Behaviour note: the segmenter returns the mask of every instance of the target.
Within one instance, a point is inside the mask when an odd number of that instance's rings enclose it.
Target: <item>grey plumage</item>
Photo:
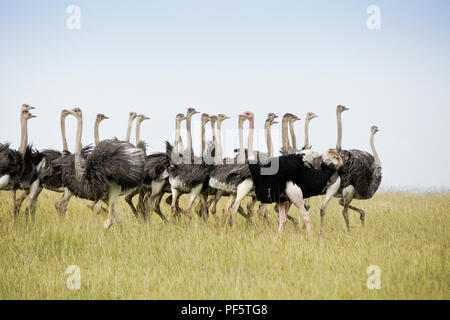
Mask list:
[[[370,199],[376,192],[382,180],[382,173],[381,167],[376,165],[374,157],[367,152],[359,150],[352,149],[350,150],[340,150],[339,152],[344,161],[344,163],[339,172],[341,179],[341,186],[336,196],[342,197],[342,193],[345,188],[351,185],[355,188],[355,199]]]
[[[135,147],[131,144],[117,139],[102,140],[85,158],[79,157],[75,154],[61,159],[63,161],[62,176],[63,183],[75,196],[93,201],[106,200],[109,182],[114,182],[121,186],[123,190],[129,190],[137,187],[142,184],[144,178],[145,160],[144,154],[142,150]],[[75,161],[79,161],[81,166],[81,171],[78,175],[75,168]]]

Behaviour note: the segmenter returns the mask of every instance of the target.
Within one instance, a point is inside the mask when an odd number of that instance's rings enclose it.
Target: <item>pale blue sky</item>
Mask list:
[[[153,151],[163,150],[163,140],[172,138],[175,115],[190,106],[211,114],[222,112],[234,117],[223,124],[226,130],[236,127],[236,115],[250,109],[256,115],[256,126],[262,128],[267,112],[283,113],[291,112],[303,118],[309,110],[321,116],[312,122],[310,140],[315,149],[322,152],[336,143],[335,107],[342,103],[351,109],[343,115],[344,131],[343,147],[369,150],[369,127],[374,124],[380,127],[375,141],[383,163],[383,186],[420,188],[441,187],[450,188],[450,152],[447,144],[450,112],[450,1],[421,1],[298,1],[110,1],[52,1],[0,0],[0,141],[10,141],[17,147],[19,140],[19,110],[22,103],[34,104],[38,118],[30,122],[30,140],[39,148],[60,148],[59,113],[63,107],[81,107],[85,118],[84,145],[93,142],[92,123],[97,113],[104,113],[112,118],[101,126],[101,137],[124,137],[128,112],[132,110],[146,114],[152,118],[143,124],[142,135]],[[381,30],[370,30],[366,28],[367,7],[373,4],[381,7]],[[68,30],[66,9],[71,3],[81,7],[81,30]],[[296,123],[297,138],[302,146],[304,121]],[[70,119],[68,125],[71,148],[73,144],[74,120]],[[260,142],[260,149],[265,150],[265,144]],[[198,150],[199,144],[196,139],[194,147]]]

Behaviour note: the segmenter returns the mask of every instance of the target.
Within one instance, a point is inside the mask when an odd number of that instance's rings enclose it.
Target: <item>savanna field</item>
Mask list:
[[[0,192],[0,299],[450,299],[449,249],[450,245],[450,194],[377,193],[370,201],[354,201],[354,204],[366,210],[366,226],[362,227],[357,213],[350,211],[352,234],[348,234],[337,200],[333,200],[328,209],[323,237],[318,236],[322,196],[312,199],[310,208],[314,238],[310,241],[303,230],[297,232],[289,222],[282,237],[277,234],[277,215],[270,205],[270,222],[266,224],[256,216],[252,219],[255,224],[249,225],[239,216],[237,229],[224,228],[218,224],[221,220],[221,209],[205,223],[195,216],[190,223],[172,221],[166,226],[155,213],[148,224],[135,219],[122,198],[119,206],[124,222],[123,235],[116,226],[106,232],[102,229],[105,216],[93,214],[84,200],[72,199],[64,221],[57,214],[53,204],[61,195],[44,191],[38,202],[36,225],[25,224],[24,206],[17,225],[12,224],[12,198],[9,192]],[[67,278],[66,269],[73,264],[81,269],[81,290],[69,290],[66,285]],[[370,275],[366,272],[369,265],[377,265],[380,269],[381,290],[368,290],[366,283]],[[289,214],[299,217],[298,209],[291,208]],[[163,204],[163,212],[169,217],[169,207]],[[187,199],[185,195],[180,203],[185,208]]]

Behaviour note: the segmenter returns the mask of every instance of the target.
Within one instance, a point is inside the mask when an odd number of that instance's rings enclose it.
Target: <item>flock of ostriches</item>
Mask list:
[[[193,210],[206,221],[210,211],[215,215],[217,202],[224,196],[229,199],[223,210],[223,223],[236,224],[236,213],[251,221],[255,203],[261,202],[257,214],[262,219],[267,219],[269,204],[274,203],[279,216],[279,232],[282,233],[288,218],[297,229],[300,222],[287,213],[292,203],[299,208],[307,233],[311,235],[308,198],[325,194],[325,199],[320,211],[321,217],[320,232],[321,234],[327,205],[333,197],[340,198],[339,204],[343,207],[343,214],[349,232],[348,209],[359,212],[362,225],[366,214],[363,210],[350,205],[352,199],[370,199],[379,187],[381,180],[381,163],[374,146],[374,135],[378,130],[376,126],[371,127],[370,142],[372,154],[362,150],[341,150],[342,130],[341,113],[348,108],[338,105],[337,112],[338,135],[336,148],[320,154],[310,148],[308,133],[309,122],[317,115],[308,112],[305,121],[305,142],[302,150],[297,150],[293,123],[300,119],[291,113],[284,114],[282,121],[282,148],[278,157],[274,157],[271,134],[271,128],[277,116],[270,112],[265,123],[266,153],[253,150],[254,127],[254,114],[248,111],[239,116],[239,147],[234,158],[223,158],[221,130],[222,122],[230,118],[222,114],[215,116],[201,115],[201,137],[202,155],[195,156],[192,148],[191,119],[198,111],[190,107],[185,114],[176,115],[176,131],[174,144],[166,143],[166,152],[147,153],[145,142],[140,140],[140,127],[146,116],[130,112],[125,142],[116,138],[99,141],[99,126],[101,121],[108,118],[102,114],[97,115],[94,132],[95,146],[82,147],[81,141],[83,124],[81,109],[63,110],[61,116],[61,127],[63,150],[35,150],[28,142],[27,121],[35,116],[30,113],[31,106],[23,104],[21,112],[21,138],[19,150],[13,150],[9,144],[0,144],[0,190],[8,190],[13,193],[15,222],[22,204],[28,196],[26,212],[27,221],[30,214],[35,222],[36,202],[43,188],[63,194],[54,207],[64,217],[71,196],[89,200],[91,209],[95,212],[107,211],[107,218],[103,226],[107,229],[115,222],[122,228],[122,222],[116,208],[117,199],[123,195],[136,217],[147,220],[154,211],[167,223],[160,207],[164,193],[171,194],[165,200],[170,206],[173,217],[179,217],[183,214],[190,218]],[[64,122],[69,114],[77,119],[76,144],[74,154],[68,150]],[[179,199],[182,194],[190,194],[186,212],[179,208]],[[205,126],[209,121],[211,125],[213,142],[205,143]],[[187,145],[183,146],[180,130],[182,121],[186,121]],[[243,135],[245,121],[249,121],[248,146],[244,148]],[[129,142],[133,121],[136,120],[136,146]],[[247,213],[241,206],[241,202],[246,195],[252,198],[247,205]],[[133,196],[138,196],[137,207],[132,202]],[[20,197],[16,198],[16,190],[24,190]],[[107,205],[107,209],[101,207],[103,203]],[[199,203],[193,205],[198,197]]]

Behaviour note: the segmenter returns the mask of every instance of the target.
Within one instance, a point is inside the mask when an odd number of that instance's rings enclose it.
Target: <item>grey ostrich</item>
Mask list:
[[[341,113],[349,109],[344,106],[339,105],[336,110],[338,126],[338,138],[336,147],[343,159],[343,165],[339,172],[340,184],[328,193],[321,211],[321,232],[322,232],[325,214],[326,205],[332,196],[340,198],[339,204],[343,207],[343,216],[345,220],[348,231],[350,232],[350,226],[348,216],[348,209],[352,209],[360,214],[360,219],[363,226],[365,219],[365,211],[359,208],[349,205],[353,199],[364,200],[372,198],[381,183],[382,175],[382,171],[381,162],[378,154],[375,149],[374,142],[374,136],[379,129],[375,126],[371,126],[370,143],[372,151],[372,155],[367,152],[353,149],[349,150],[342,150],[342,122]]]
[[[145,213],[145,201],[146,195],[149,191],[150,186],[148,183],[144,183],[149,179],[144,179],[143,185],[131,193],[126,196],[125,199],[128,204],[132,210],[133,214],[137,217],[140,215],[146,218]],[[146,146],[145,142],[141,140],[140,135],[141,137],[141,126],[143,121],[151,119],[143,114],[139,114],[136,118],[136,133],[135,137],[136,141],[136,146],[144,151],[146,155]],[[133,205],[132,198],[139,193],[138,205],[137,208]],[[147,162],[147,154],[146,156],[146,164]],[[146,174],[147,172],[147,164],[146,166]]]
[[[155,212],[166,223],[168,222],[161,210],[160,204],[164,193],[169,193],[170,195],[166,200],[170,206],[172,202],[171,190],[168,186],[168,176],[169,158],[166,153],[154,153],[147,156],[146,169],[146,177],[143,184],[152,186],[147,189],[147,193],[145,198],[144,213],[144,218],[147,219],[149,215]],[[184,114],[180,113],[176,115],[175,124],[175,138],[174,145],[179,147],[174,149],[179,155],[183,154],[184,150],[181,137],[181,121],[188,119]],[[177,212],[181,210],[177,201],[175,205]]]
[[[108,216],[104,224],[106,230],[117,220],[122,231],[122,224],[121,220],[117,214],[115,208],[118,197],[125,192],[129,192],[140,186],[144,180],[145,158],[144,152],[129,143],[115,139],[101,141],[84,159],[81,154],[82,118],[82,113],[79,108],[75,108],[70,112],[77,120],[76,146],[74,156],[65,158],[63,163],[62,176],[63,184],[77,197],[94,201],[103,200],[108,206]]]
[[[23,201],[29,193],[30,184],[37,174],[36,168],[38,159],[41,155],[36,154],[32,147],[28,145],[28,120],[35,117],[28,111],[35,108],[25,103],[21,108],[21,115],[20,119],[21,127],[21,136],[20,145],[18,150],[11,149],[9,144],[0,144],[0,190],[8,190],[12,192],[14,207],[13,209],[14,219],[15,221]],[[24,192],[19,199],[16,198],[16,194],[19,189],[24,190]]]
[[[192,152],[191,123],[191,116],[198,112],[194,110],[188,110],[187,122],[188,134],[188,141],[187,152],[183,157],[183,163],[179,163],[172,159],[174,153],[170,145],[168,143],[166,151],[169,157],[170,165],[168,169],[169,175],[169,181],[172,193],[172,198],[171,211],[173,216],[177,216],[176,203],[179,197],[183,193],[189,193],[190,195],[189,201],[186,213],[190,219],[193,202],[199,196],[202,206],[202,217],[206,220],[208,216],[208,212],[206,204],[205,193],[211,167],[211,164],[207,164],[203,161],[203,157],[194,157]],[[209,119],[209,114],[202,114],[201,131],[201,140],[202,156],[206,145],[205,142],[205,126]],[[188,160],[194,160],[195,162],[190,161]]]

